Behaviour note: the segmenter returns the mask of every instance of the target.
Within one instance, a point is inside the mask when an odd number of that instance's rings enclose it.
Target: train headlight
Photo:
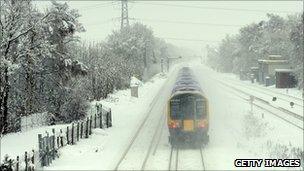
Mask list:
[[[179,128],[180,126],[179,122],[177,121],[170,121],[169,126],[169,128]]]
[[[199,128],[205,128],[207,125],[207,121],[205,120],[203,120],[199,122],[198,125]]]

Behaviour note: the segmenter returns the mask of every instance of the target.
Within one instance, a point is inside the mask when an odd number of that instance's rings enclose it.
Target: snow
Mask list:
[[[88,139],[83,140],[79,142],[74,146],[69,146],[61,150],[60,151],[60,158],[54,161],[50,167],[44,168],[47,170],[95,170],[112,170],[114,166],[113,165],[121,154],[127,144],[128,144],[133,133],[138,126],[140,122],[144,117],[147,109],[153,101],[152,99],[160,89],[166,79],[166,75],[158,74],[153,79],[139,87],[139,98],[130,97],[130,89],[118,91],[111,95],[106,99],[99,102],[112,109],[113,123],[113,127],[105,130],[97,129],[93,130],[92,136]]]
[[[51,133],[53,128],[57,129],[55,130],[59,130],[65,128],[70,124],[61,124],[63,125],[45,126],[39,127],[26,131],[19,132],[15,133],[11,133],[6,135],[2,137],[1,138],[0,143],[1,141],[1,161],[3,160],[5,155],[7,154],[14,159],[18,156],[22,156],[23,155],[25,151],[31,151],[34,149],[36,152],[38,149],[38,134],[45,134],[46,131],[50,133]]]
[[[142,82],[138,79],[136,77],[132,76],[131,79],[130,83],[130,87],[136,87],[142,85]]]
[[[291,69],[275,69],[276,72],[289,72],[287,73],[292,72],[295,70]]]
[[[234,160],[243,158],[247,159],[284,158],[299,158],[298,152],[303,150],[303,130],[293,126],[266,111],[253,107],[253,111],[248,101],[249,97],[241,92],[233,90],[219,82],[224,81],[236,88],[258,97],[275,106],[283,107],[294,112],[299,112],[297,107],[291,109],[284,105],[288,100],[301,97],[302,92],[295,89],[289,89],[288,95],[282,90],[278,90],[273,87],[265,87],[245,81],[241,81],[231,74],[218,73],[195,61],[186,65],[192,69],[206,96],[209,101],[210,123],[209,135],[211,142],[203,149],[204,163],[206,170],[244,170],[234,166]],[[91,113],[94,113],[96,103],[100,103],[104,106],[111,108],[113,117],[113,127],[108,129],[94,129],[91,137],[80,141],[74,146],[69,145],[59,150],[60,158],[54,160],[50,167],[45,167],[44,170],[113,170],[121,160],[117,170],[164,170],[168,169],[169,156],[171,147],[168,142],[168,130],[166,122],[166,102],[173,87],[176,72],[179,67],[175,67],[168,75],[158,74],[149,81],[139,86],[139,98],[130,97],[130,89],[116,91],[105,100],[92,102]],[[43,127],[38,129],[23,133],[9,135],[1,138],[6,141],[7,152],[16,155],[21,151],[33,148],[30,144],[35,144],[38,132],[47,129]],[[178,169],[193,170],[201,169],[200,153],[197,149],[185,148],[180,150],[178,159],[179,163]],[[19,142],[21,147],[15,150],[9,143],[17,145],[16,140],[20,137],[28,137],[32,143]],[[273,102],[266,92],[284,100]],[[245,168],[248,170],[273,170],[274,168]],[[286,170],[287,168],[275,168],[276,170]],[[273,112],[277,112],[274,108],[268,108]],[[294,171],[300,168],[288,168]]]
[[[209,100],[210,106],[210,143],[203,151],[205,167],[209,170],[215,169],[218,170],[237,169],[234,166],[234,160],[240,158],[276,158],[285,155],[294,155],[293,150],[297,148],[303,150],[303,140],[297,137],[303,137],[303,132],[291,126],[287,123],[264,111],[254,108],[252,115],[250,112],[250,106],[248,102],[239,97],[243,95],[239,92],[236,94],[217,82],[214,78],[221,79],[223,75],[217,73],[199,64],[195,63],[190,65]],[[129,93],[123,91],[119,91],[112,95],[106,102],[114,110],[124,112],[115,112],[119,116],[116,116],[114,127],[108,130],[95,130],[91,139],[82,141],[76,146],[71,146],[61,151],[61,158],[55,161],[52,166],[45,168],[50,170],[75,169],[86,169],[113,170],[126,148],[132,137],[142,120],[143,116],[139,117],[141,113],[139,107],[145,112],[144,108],[155,106],[150,109],[151,114],[147,119],[130,149],[126,154],[118,168],[120,170],[141,169],[146,161],[144,169],[155,170],[163,170],[168,169],[170,146],[168,142],[168,131],[162,110],[164,110],[167,89],[172,88],[169,80],[167,86],[161,88],[163,93],[155,96],[157,91],[146,91],[152,96],[160,97],[154,103],[147,99],[141,99],[151,103],[146,103],[129,97]],[[178,169],[195,170],[201,167],[201,163],[196,158],[200,157],[197,149],[181,149],[178,156],[184,156],[184,159],[178,159],[179,163]],[[273,168],[261,168],[265,170],[273,170]],[[146,83],[139,90],[145,89]],[[127,119],[122,113],[128,114]],[[286,151],[281,151],[285,148],[289,149]],[[118,103],[120,107],[114,106]],[[287,168],[277,168],[281,169],[285,170]],[[86,163],[85,166],[80,163]]]
[[[293,147],[303,149],[303,139],[298,137],[303,137],[303,131],[291,126],[287,123],[263,111],[254,108],[253,115],[249,114],[250,106],[248,102],[241,99],[227,90],[229,90],[220,85],[213,78],[223,79],[223,74],[216,73],[207,68],[204,68],[200,65],[196,65],[194,69],[203,86],[203,89],[209,99],[210,111],[210,136],[211,140],[209,145],[205,151],[205,156],[207,168],[211,170],[214,169],[220,170],[225,169],[236,169],[233,165],[233,160],[239,158],[273,158],[279,156],[270,156],[276,151],[275,146],[281,145],[287,147],[290,151]],[[261,133],[255,136],[245,131],[253,129]],[[264,118],[261,117],[264,112]],[[236,93],[240,95],[242,93]]]
[[[67,67],[72,65],[72,60],[70,59],[64,59],[64,66]]]

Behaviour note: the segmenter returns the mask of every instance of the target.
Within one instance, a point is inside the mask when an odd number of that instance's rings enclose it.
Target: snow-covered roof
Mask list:
[[[294,71],[293,69],[275,69],[275,72],[287,72],[285,73],[289,72],[287,73],[291,72],[295,72]]]
[[[265,63],[270,64],[279,63],[283,63],[281,64],[286,63],[287,65],[288,61],[289,60],[269,60],[261,59],[257,61],[260,63]]]
[[[195,91],[203,93],[202,92],[202,90],[199,84],[196,80],[191,71],[190,68],[183,67],[179,72],[174,86],[172,92],[172,94],[175,94],[176,92],[187,91]]]
[[[269,58],[282,58],[282,56],[280,55],[268,55]]]
[[[130,87],[136,87],[141,85],[142,83],[140,80],[133,76],[132,75],[130,83]]]

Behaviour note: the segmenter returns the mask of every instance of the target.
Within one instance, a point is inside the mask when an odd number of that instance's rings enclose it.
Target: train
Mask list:
[[[182,67],[179,71],[169,99],[167,103],[167,124],[169,131],[169,143],[173,146],[182,143],[194,142],[196,144],[202,145],[206,145],[209,141],[209,111],[208,100],[202,90],[200,85],[196,79],[192,71],[189,67]]]

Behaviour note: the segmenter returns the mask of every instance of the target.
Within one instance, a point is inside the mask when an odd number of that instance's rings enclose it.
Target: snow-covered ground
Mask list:
[[[100,103],[112,109],[113,119],[113,127],[105,130],[101,129],[97,129],[93,130],[93,134],[90,138],[79,141],[76,145],[66,147],[60,150],[60,157],[53,162],[51,166],[43,168],[47,170],[111,170],[115,169],[124,170],[167,170],[168,166],[171,147],[168,142],[168,131],[165,113],[167,100],[170,94],[177,69],[165,76],[161,75],[157,75],[150,81],[139,87],[139,98],[134,98],[130,97],[130,90],[124,90],[115,92],[106,99],[102,101],[92,103],[92,107],[96,103]],[[303,150],[303,130],[293,126],[281,119],[261,109],[254,107],[252,114],[250,111],[251,107],[248,101],[243,99],[250,99],[241,92],[233,90],[218,81],[223,80],[229,81],[231,74],[220,74],[196,62],[194,62],[186,65],[191,67],[205,94],[209,100],[210,118],[210,142],[203,150],[205,170],[229,170],[233,169],[243,170],[244,168],[236,168],[234,165],[234,160],[243,158],[247,159],[266,158],[299,158],[298,154]],[[201,163],[196,159],[200,157],[197,150],[184,148],[180,152],[178,162],[179,162],[178,169],[195,170],[201,169]],[[247,92],[251,89],[251,93],[263,97],[262,92],[255,92],[250,86],[257,86],[234,79],[234,85],[243,84],[236,86]],[[285,170],[289,168],[245,168],[247,170],[275,170]],[[301,93],[294,90],[292,96]],[[299,170],[302,168],[290,168],[292,170]]]
[[[250,108],[249,102],[245,101],[235,94],[243,95],[239,92],[230,93],[229,88],[223,86],[217,81],[214,79],[222,79],[224,74],[219,74],[201,65],[195,65],[193,68],[210,103],[210,127],[211,125],[210,134],[211,140],[209,146],[206,148],[205,153],[206,164],[208,169],[236,169],[233,165],[233,160],[239,158],[283,158],[287,156],[291,158],[296,158],[293,154],[292,150],[296,150],[298,148],[303,151],[303,130],[291,126],[287,123],[263,111],[254,108],[253,115],[249,114]],[[262,113],[264,113],[264,118],[262,118]]]
[[[112,94],[106,99],[99,102],[108,107],[111,108],[113,117],[113,127],[106,130],[98,129],[93,130],[93,135],[88,139],[83,140],[77,143],[77,145],[72,146],[68,146],[60,151],[60,158],[54,161],[51,166],[44,169],[49,170],[112,170],[115,163],[121,155],[121,153],[125,148],[129,142],[134,132],[146,115],[148,107],[154,102],[153,100],[159,91],[161,92],[161,88],[165,81],[167,76],[159,74],[148,82],[139,87],[139,98],[130,97],[130,89],[118,91]]]
[[[225,82],[230,84],[237,88],[238,88],[264,100],[268,102],[274,106],[280,107],[292,112],[293,112],[301,116],[303,116],[303,105],[302,90],[298,90],[297,88],[285,89],[278,89],[273,86],[267,87],[264,86],[257,83],[252,84],[248,81],[239,81],[239,80],[236,75],[228,74],[218,74],[217,77],[218,78]],[[291,107],[289,102],[294,102],[295,105]],[[277,100],[273,101],[273,99],[275,96]]]
[[[25,151],[30,152],[33,150],[38,150],[38,134],[45,134],[47,130],[47,132],[51,133],[53,128],[57,130],[64,128],[71,124],[64,124],[60,125],[48,126],[39,127],[26,131],[22,132],[12,133],[6,135],[2,137],[1,138],[0,142],[1,142],[0,146],[1,152],[1,162],[6,154],[13,159],[16,159],[17,156],[23,156]]]

